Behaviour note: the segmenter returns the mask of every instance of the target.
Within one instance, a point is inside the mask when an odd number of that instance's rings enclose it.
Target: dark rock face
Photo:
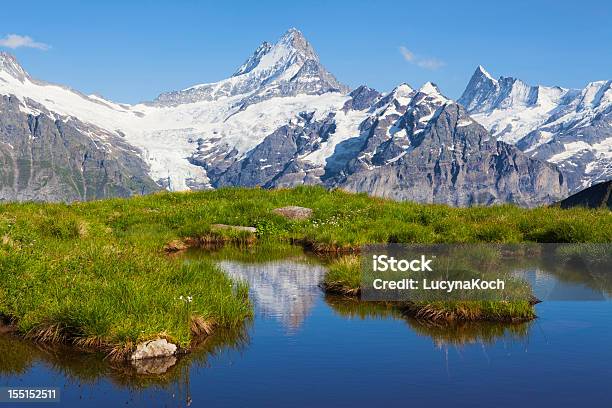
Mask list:
[[[260,62],[262,57],[269,53],[272,48],[271,44],[265,41],[255,50],[255,51],[245,62],[232,76],[234,77],[245,74],[253,70]]]
[[[612,180],[594,185],[571,196],[561,201],[559,204],[562,208],[583,207],[592,208],[606,208],[612,210]]]
[[[65,120],[54,119],[40,107],[41,113],[35,116],[21,112],[19,100],[14,97],[0,96],[0,180],[0,200],[70,201],[85,200],[150,193],[159,189],[147,174],[147,165],[138,157],[138,152],[119,137],[97,129],[73,119]]]
[[[199,139],[197,141],[198,146],[196,150],[189,159],[190,163],[203,167],[206,171],[209,178],[215,180],[221,176],[238,159],[238,152],[235,148],[225,143],[219,138],[215,137],[207,140]]]
[[[235,162],[219,177],[213,180],[214,187],[229,186],[239,186],[286,187],[301,184],[319,184],[323,170],[301,160],[300,156],[317,149],[322,141],[325,141],[336,128],[333,114],[320,121],[314,120],[312,113],[302,112],[293,122],[281,127],[268,136],[243,159]]]
[[[343,108],[344,111],[353,110],[364,110],[368,109],[376,102],[381,98],[381,94],[377,91],[364,85],[363,85],[350,92],[349,96],[352,98],[346,102]]]
[[[464,206],[510,203],[529,207],[552,202],[566,194],[567,187],[559,171],[553,165],[530,158],[515,147],[495,140],[482,126],[471,120],[462,107],[450,101],[441,101],[437,96],[416,92],[407,107],[392,101],[393,111],[389,114],[382,113],[378,118],[372,118],[366,129],[368,135],[364,150],[349,163],[343,176],[334,180],[333,184],[351,191],[364,192],[393,199]]]

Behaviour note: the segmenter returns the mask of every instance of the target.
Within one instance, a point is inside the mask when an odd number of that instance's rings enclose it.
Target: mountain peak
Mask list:
[[[298,38],[304,39],[304,36],[302,32],[298,29],[294,27],[291,27],[285,32],[281,38],[281,39],[285,39],[285,38],[289,39]]]
[[[292,27],[287,30],[281,37],[279,40],[279,43],[283,43],[290,44],[296,48],[300,48],[300,46],[304,44],[309,44],[302,32],[296,28]]]
[[[289,28],[280,38],[276,43],[272,44],[268,42],[264,41],[245,62],[244,64],[239,67],[233,75],[234,77],[256,71],[260,71],[266,75],[277,75],[292,66],[300,65],[309,60],[319,62],[319,58],[313,48],[300,31],[295,28]]]
[[[23,80],[29,76],[13,55],[5,52],[0,52],[0,72],[6,72],[11,76],[23,82]]]
[[[432,82],[426,82],[419,90],[419,92],[427,94],[441,95],[441,92],[436,84]]]
[[[489,100],[491,95],[499,91],[499,81],[495,80],[482,65],[479,65],[474,72],[469,82],[460,98],[457,101],[469,111],[482,107],[483,102]]]
[[[578,109],[598,108],[602,106],[609,107],[612,103],[612,80],[603,80],[591,82],[581,91],[580,102],[578,105]]]
[[[319,58],[311,45],[302,33],[302,32],[295,28],[289,28],[274,46],[285,47],[294,51],[301,55],[305,60],[311,59],[318,62]]]
[[[165,105],[175,105],[185,103],[191,103],[205,100],[210,101],[232,96],[244,95],[236,104],[241,110],[254,103],[277,96],[294,96],[299,94],[318,95],[329,92],[349,93],[349,88],[342,84],[320,64],[319,58],[311,45],[299,30],[292,28],[283,34],[274,45],[264,41],[253,53],[234,73],[231,78],[217,82],[200,84],[182,90],[161,94],[154,103]]]
[[[414,92],[414,90],[411,86],[406,83],[402,83],[396,87],[392,92],[395,96],[400,97],[404,97],[409,95]]]
[[[492,76],[482,65],[478,65],[474,74],[472,75],[477,76],[483,77],[485,78],[492,81],[496,81],[495,80]]]

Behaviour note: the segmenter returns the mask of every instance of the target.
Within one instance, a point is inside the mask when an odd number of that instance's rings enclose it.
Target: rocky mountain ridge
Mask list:
[[[501,140],[513,144],[532,157],[557,164],[566,176],[571,191],[578,191],[595,183],[612,179],[612,80],[591,82],[584,89],[569,89],[558,87],[530,86],[518,79],[507,77],[494,78],[479,65],[458,102],[465,106],[470,115],[482,124]]]

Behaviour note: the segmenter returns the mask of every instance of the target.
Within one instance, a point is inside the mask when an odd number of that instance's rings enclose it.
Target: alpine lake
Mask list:
[[[603,401],[609,401],[612,374],[612,279],[596,280],[575,270],[561,274],[536,265],[522,270],[536,293],[581,293],[581,300],[564,300],[562,295],[536,305],[537,319],[524,323],[498,323],[484,322],[436,324],[419,321],[403,316],[393,309],[371,302],[326,295],[319,285],[325,273],[327,260],[305,252],[300,247],[289,247],[279,251],[265,251],[256,247],[246,249],[227,247],[216,250],[191,250],[183,255],[185,262],[206,258],[214,260],[230,277],[248,282],[255,316],[238,331],[218,331],[204,339],[188,354],[178,357],[146,360],[137,364],[112,363],[101,355],[81,353],[66,347],[50,347],[20,339],[8,333],[0,334],[0,387],[58,387],[62,406],[213,407],[309,407],[319,406],[510,407],[523,406],[556,407],[601,406]]]

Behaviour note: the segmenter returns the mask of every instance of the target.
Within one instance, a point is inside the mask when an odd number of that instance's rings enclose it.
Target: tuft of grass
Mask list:
[[[351,255],[353,256],[346,256],[333,260],[329,265],[321,286],[327,293],[332,294],[350,296],[359,296],[360,292],[361,274],[361,266],[359,256]]]

